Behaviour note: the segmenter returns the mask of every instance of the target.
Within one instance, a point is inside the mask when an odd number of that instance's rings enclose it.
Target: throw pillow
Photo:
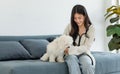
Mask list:
[[[31,58],[30,54],[29,53],[19,42],[15,41],[0,41],[0,60],[6,60],[19,59],[27,59]]]
[[[44,39],[26,39],[21,41],[20,41],[23,46],[27,49],[30,54],[31,54],[32,58],[38,59],[39,58],[46,52],[46,48],[49,42],[50,41],[48,41]]]

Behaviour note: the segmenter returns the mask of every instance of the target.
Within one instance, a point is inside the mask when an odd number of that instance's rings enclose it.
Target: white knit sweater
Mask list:
[[[76,46],[71,46],[68,52],[71,56],[72,54],[75,55],[79,55],[83,53],[85,53],[89,55],[92,59],[95,65],[95,60],[90,51],[90,49],[94,41],[95,35],[94,37],[95,31],[95,29],[93,25],[90,25],[88,30],[86,34],[87,34],[88,38],[87,38],[84,33],[81,37],[80,46]],[[71,24],[67,25],[67,27],[65,29],[64,33],[65,35],[69,35],[69,34],[71,30]],[[78,45],[79,41],[79,35],[78,35],[75,41],[77,44]]]

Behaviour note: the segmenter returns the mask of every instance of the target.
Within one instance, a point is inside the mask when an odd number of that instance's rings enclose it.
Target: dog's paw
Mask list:
[[[42,61],[47,61],[48,59],[49,58],[47,54],[45,54],[39,59]]]
[[[46,61],[46,59],[42,57],[39,59],[42,61]]]
[[[40,60],[43,61],[47,61],[49,59],[46,57],[41,57]]]
[[[64,60],[58,60],[60,61],[56,61],[59,62],[64,62]]]
[[[56,62],[55,59],[49,59],[49,62]]]
[[[57,62],[64,62],[64,59],[62,58],[57,58]]]

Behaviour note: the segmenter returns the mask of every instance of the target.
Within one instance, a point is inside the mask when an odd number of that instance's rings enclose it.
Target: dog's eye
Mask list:
[[[69,48],[70,48],[70,46],[66,47]]]

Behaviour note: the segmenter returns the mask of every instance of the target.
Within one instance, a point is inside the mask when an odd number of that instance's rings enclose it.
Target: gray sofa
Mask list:
[[[42,35],[40,36],[0,36],[0,74],[69,74],[68,72],[68,68],[65,62],[64,63],[60,63],[54,62],[56,63],[44,62],[40,61],[39,59],[46,51],[46,45],[59,35]],[[120,74],[120,54],[116,54],[105,52],[92,52],[92,53],[96,60],[96,63],[95,74]]]

